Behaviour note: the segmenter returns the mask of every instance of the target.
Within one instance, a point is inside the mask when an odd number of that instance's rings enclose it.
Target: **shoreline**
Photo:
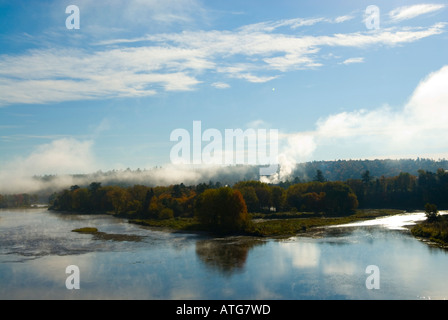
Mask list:
[[[313,234],[321,228],[328,226],[363,221],[383,217],[400,214],[407,212],[406,210],[392,209],[358,209],[354,214],[347,216],[331,217],[305,213],[297,214],[290,218],[259,218],[253,219],[251,224],[247,230],[236,233],[225,234],[208,230],[193,218],[178,218],[162,220],[150,219],[128,219],[128,223],[131,223],[169,232],[179,232],[203,234],[208,234],[212,236],[242,236],[268,238],[281,238],[299,235],[309,235]],[[284,213],[279,214],[284,216]]]
[[[313,213],[299,213],[283,212],[276,214],[262,214],[258,213],[252,214],[251,228],[246,231],[231,233],[222,233],[210,230],[203,226],[194,218],[153,219],[140,219],[129,217],[129,215],[120,214],[116,215],[111,212],[80,212],[62,211],[47,209],[46,211],[60,214],[105,215],[127,220],[127,223],[134,224],[160,231],[175,233],[185,233],[216,237],[233,237],[238,236],[258,238],[281,238],[279,239],[295,236],[307,236],[314,237],[318,234],[326,227],[337,225],[366,221],[384,217],[414,212],[420,210],[388,209],[357,209],[354,214],[346,216],[329,217]],[[426,221],[420,221],[413,225],[405,226],[414,238],[430,246],[448,250],[448,242],[446,242],[413,232],[414,228],[424,225]],[[45,209],[44,208],[33,208],[13,208],[16,209]]]
[[[436,221],[422,221],[411,228],[410,229],[411,234],[416,238],[429,245],[445,249],[448,249],[448,216],[444,214],[438,217]]]
[[[202,225],[194,218],[183,218],[179,217],[170,219],[144,219],[134,218],[122,214],[116,215],[110,212],[94,212],[96,213],[58,211],[48,209],[49,212],[68,214],[97,215],[101,214],[127,220],[127,223],[135,224],[143,227],[147,227],[155,230],[174,233],[185,233],[216,237],[227,237],[244,236],[244,237],[281,239],[293,236],[308,236],[313,237],[320,233],[323,228],[335,225],[340,225],[372,220],[374,219],[414,212],[401,209],[358,209],[353,215],[329,217],[313,213],[288,213],[284,212],[277,214],[263,214],[257,213],[252,215],[257,218],[252,218],[250,227],[246,230],[240,232],[228,233],[224,233],[208,229]],[[431,246],[444,249],[448,249],[448,243],[435,240],[413,233],[412,229],[425,223],[422,221],[406,227],[414,238]]]

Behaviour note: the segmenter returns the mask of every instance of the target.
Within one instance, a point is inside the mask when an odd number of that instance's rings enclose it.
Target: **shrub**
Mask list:
[[[159,212],[158,217],[160,219],[170,219],[174,218],[174,213],[172,209],[168,208],[164,208]]]

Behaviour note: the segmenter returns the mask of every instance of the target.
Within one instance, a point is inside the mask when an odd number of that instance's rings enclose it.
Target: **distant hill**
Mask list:
[[[238,165],[222,167],[186,167],[182,168],[171,166],[154,168],[146,170],[115,170],[104,172],[100,171],[89,174],[55,175],[38,176],[30,177],[26,180],[17,178],[11,181],[4,189],[0,190],[0,194],[17,194],[22,193],[37,194],[40,198],[44,198],[53,193],[74,185],[87,186],[93,182],[100,182],[103,186],[112,185],[124,186],[143,185],[152,187],[157,186],[166,186],[176,184],[195,185],[201,183],[212,183],[222,185],[232,185],[240,181],[255,180],[260,179],[258,166]],[[403,159],[401,160],[348,160],[326,161],[316,161],[297,164],[293,173],[286,179],[289,183],[313,181],[316,176],[316,172],[320,169],[326,181],[345,181],[349,179],[361,179],[362,174],[368,170],[372,179],[383,177],[392,177],[404,172],[417,176],[419,170],[434,172],[441,168],[448,169],[448,160],[414,159]]]
[[[348,160],[326,161],[317,161],[302,163],[298,164],[293,173],[293,177],[297,177],[303,181],[313,180],[316,175],[317,170],[321,170],[325,179],[332,181],[345,181],[349,179],[360,179],[362,174],[368,170],[372,178],[380,178],[381,176],[390,177],[398,175],[402,172],[406,172],[417,176],[419,170],[435,172],[440,168],[448,170],[448,160],[443,159],[437,161],[430,159],[419,159],[383,160]]]

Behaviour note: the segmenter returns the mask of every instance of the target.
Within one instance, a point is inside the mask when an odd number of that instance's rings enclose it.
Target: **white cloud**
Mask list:
[[[218,89],[225,89],[230,88],[230,85],[226,83],[222,82],[213,82],[215,83],[210,84],[214,87]]]
[[[336,18],[334,20],[335,23],[342,23],[346,21],[352,20],[354,17],[355,16],[345,15],[343,16],[339,16]]]
[[[40,146],[26,158],[14,162],[13,167],[18,169],[13,169],[13,172],[17,170],[27,175],[34,174],[53,174],[76,173],[90,172],[96,169],[92,151],[93,141],[79,141],[75,139],[67,138],[62,138]]]
[[[188,74],[188,70],[194,69],[197,73],[205,68],[209,68],[213,65],[200,59],[201,54],[182,49],[170,49],[155,47],[117,49],[88,53],[82,50],[34,50],[27,54],[16,56],[3,56],[0,62],[0,105],[15,103],[43,103],[76,100],[131,96],[136,97],[153,95],[162,89],[168,91],[181,91],[190,90],[201,81]]]
[[[302,18],[295,18],[293,19],[287,19],[276,21],[263,22],[247,25],[240,28],[239,31],[252,33],[253,32],[272,32],[279,28],[284,27],[288,27],[294,29],[304,26],[311,26],[320,22],[327,21],[323,18],[308,18],[310,19]]]
[[[108,28],[112,27],[117,28],[127,28],[144,25],[150,27],[153,25],[166,25],[192,23],[197,17],[204,18],[205,13],[204,9],[198,0],[166,0],[162,1],[154,0],[98,0],[94,1],[86,0],[77,0],[76,3],[80,9],[84,20],[95,26],[88,31],[93,31],[98,26]],[[89,25],[85,24],[81,26],[84,28]]]
[[[446,124],[448,120],[448,92],[445,87],[448,82],[448,65],[432,73],[419,84],[406,104],[403,108],[396,110],[386,106],[371,110],[361,110],[336,114],[320,120],[317,124],[317,128],[313,135],[318,147],[331,144],[336,145],[340,153],[339,158],[346,158],[343,153],[357,154],[356,149],[362,146],[361,150],[365,154],[366,150],[370,150],[380,156],[387,154],[414,154],[418,156],[424,153],[437,153],[446,152],[448,145],[448,128]],[[359,157],[364,156],[359,153]]]
[[[180,33],[151,34],[133,39],[108,40],[91,51],[84,49],[36,49],[17,55],[3,54],[0,59],[0,106],[18,103],[47,103],[88,99],[105,99],[117,97],[138,97],[154,95],[164,91],[183,91],[194,90],[198,84],[204,82],[208,72],[253,83],[265,83],[277,78],[282,73],[288,71],[323,67],[318,54],[322,48],[342,47],[359,48],[384,45],[393,46],[412,42],[444,32],[446,23],[439,23],[423,28],[381,29],[376,32],[362,32],[315,36],[305,36],[276,32],[281,27],[293,28],[303,25],[309,25],[320,22],[321,18],[305,19],[298,18],[251,25],[232,31],[184,31]],[[226,83],[218,80],[212,86],[220,88],[226,87]],[[345,64],[359,62],[361,58],[345,60]],[[335,19],[340,22],[349,18],[341,16]]]
[[[343,64],[347,64],[345,65],[349,64],[358,63],[362,63],[364,62],[364,58],[362,57],[356,57],[352,58],[349,58],[345,60],[342,62],[340,63]]]
[[[246,124],[246,128],[258,129],[259,128],[266,128],[270,126],[264,120],[258,119],[256,120],[251,121]]]
[[[284,133],[280,134],[279,153],[278,159],[280,167],[279,172],[268,177],[263,177],[264,182],[277,182],[291,177],[297,163],[309,161],[319,156],[320,152],[326,155],[331,154],[335,157],[321,160],[380,158],[396,158],[423,157],[427,155],[438,155],[442,157],[448,157],[448,92],[445,87],[448,82],[448,65],[430,74],[420,82],[407,102],[402,108],[394,109],[388,106],[383,106],[370,110],[357,110],[350,112],[343,112],[328,116],[317,121],[315,130],[308,132]]]
[[[261,83],[268,82],[272,80],[278,78],[275,76],[260,76],[254,75],[250,73],[241,73],[237,74],[234,74],[230,76],[240,79],[243,79],[249,82],[256,83]]]
[[[293,30],[301,27],[305,27],[312,26],[319,23],[342,23],[350,20],[354,18],[353,16],[349,15],[342,15],[344,16],[339,16],[333,19],[321,17],[311,18],[301,18],[285,19],[276,21],[272,21],[256,23],[244,26],[238,29],[239,31],[246,32],[272,32],[280,28],[285,28],[287,27]]]
[[[421,15],[436,11],[443,9],[446,6],[442,4],[416,4],[418,5],[405,6],[397,8],[389,12],[389,16],[392,21],[397,22],[414,18]]]

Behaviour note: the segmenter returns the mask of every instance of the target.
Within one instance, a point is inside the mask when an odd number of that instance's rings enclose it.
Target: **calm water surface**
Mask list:
[[[423,214],[407,215],[343,226],[328,228],[313,237],[292,237],[288,239],[263,239],[244,237],[212,238],[201,235],[165,232],[130,224],[123,220],[104,215],[67,215],[48,212],[44,209],[0,210],[0,299],[289,299],[444,299],[448,297],[448,252],[415,239],[404,226],[424,218]],[[68,265],[77,265],[80,271],[80,290],[67,290],[65,283],[68,276],[65,272]],[[365,268],[370,265],[378,266],[380,289],[367,289],[366,281],[369,276]],[[108,236],[104,237],[75,233],[70,230],[87,226],[95,227]]]

